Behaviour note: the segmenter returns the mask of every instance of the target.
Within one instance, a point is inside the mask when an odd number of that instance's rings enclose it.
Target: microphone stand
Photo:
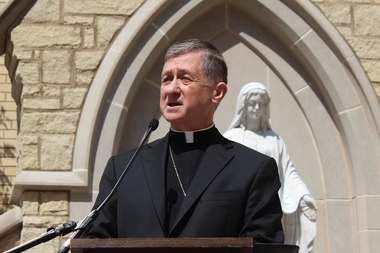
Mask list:
[[[135,152],[126,166],[120,177],[108,195],[99,206],[77,223],[77,225],[74,230],[75,231],[60,249],[57,253],[67,253],[70,248],[71,240],[81,235],[83,231],[92,220],[95,219],[98,214],[100,209],[107,203],[114,194],[130,167],[132,163],[135,159],[141,148],[148,138],[153,131],[157,129],[159,123],[157,119],[151,119],[147,132],[145,136],[140,143]]]
[[[70,232],[72,232],[77,225],[77,223],[73,221],[71,221],[60,225],[55,228],[53,227],[49,227],[46,232],[41,235],[38,237],[18,246],[4,252],[5,253],[16,253],[24,251],[41,243],[47,242],[48,241],[58,236],[59,235],[65,235],[69,233]]]

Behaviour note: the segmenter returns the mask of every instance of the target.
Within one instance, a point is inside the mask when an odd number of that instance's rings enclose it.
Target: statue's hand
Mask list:
[[[306,196],[303,196],[300,202],[300,206],[303,213],[310,221],[315,222],[316,222],[317,214],[317,209],[315,200],[309,195],[304,195]]]

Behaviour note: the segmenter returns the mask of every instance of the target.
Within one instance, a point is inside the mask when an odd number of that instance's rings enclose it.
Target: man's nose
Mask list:
[[[168,89],[169,91],[174,93],[178,93],[180,89],[179,88],[179,79],[175,78],[173,78],[173,79],[170,83],[168,87]]]

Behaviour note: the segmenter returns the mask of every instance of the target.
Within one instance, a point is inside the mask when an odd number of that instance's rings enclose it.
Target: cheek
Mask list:
[[[166,99],[167,93],[165,87],[161,87],[160,90],[160,100],[165,99]]]
[[[161,89],[160,94],[160,98],[159,103],[161,108],[166,102],[166,96],[167,96],[165,92],[164,93],[163,89]]]
[[[213,97],[212,91],[211,93],[210,90],[206,89],[201,89],[203,90],[199,90],[192,92],[191,97],[193,100],[200,104],[207,104],[211,102]]]

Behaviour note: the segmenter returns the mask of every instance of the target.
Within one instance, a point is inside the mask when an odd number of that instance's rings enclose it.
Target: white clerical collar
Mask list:
[[[194,143],[194,134],[195,132],[199,132],[204,131],[210,129],[214,126],[214,122],[213,124],[206,128],[193,131],[178,131],[171,128],[171,131],[178,133],[184,133],[185,135],[186,143]]]

